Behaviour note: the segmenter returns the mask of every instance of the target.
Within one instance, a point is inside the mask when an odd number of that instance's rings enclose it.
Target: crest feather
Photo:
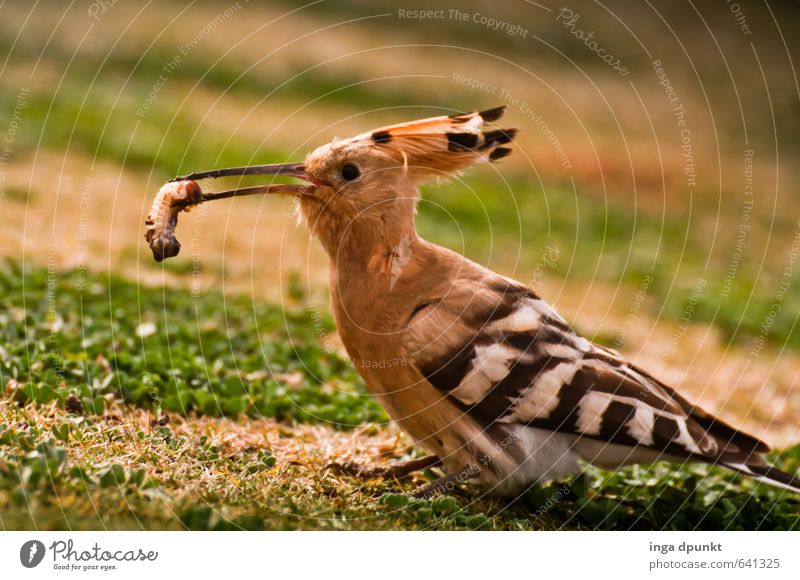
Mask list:
[[[512,149],[501,146],[512,142],[518,129],[500,129],[486,125],[500,119],[506,108],[502,106],[484,111],[434,117],[381,127],[349,139],[341,144],[366,146],[385,155],[394,157],[418,173],[427,174],[441,172],[451,173],[483,161],[494,162],[510,154]]]

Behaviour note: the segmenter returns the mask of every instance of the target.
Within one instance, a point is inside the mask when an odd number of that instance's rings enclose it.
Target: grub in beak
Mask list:
[[[181,245],[175,236],[179,211],[187,211],[193,206],[204,202],[233,197],[258,194],[285,194],[300,197],[309,195],[316,186],[327,184],[306,174],[303,163],[262,165],[220,169],[194,173],[172,179],[162,187],[156,195],[150,213],[147,218],[145,238],[157,263],[179,254]],[[244,176],[247,175],[282,175],[295,177],[306,180],[314,185],[275,184],[246,187],[212,193],[203,193],[200,187],[195,180],[231,176]]]
[[[177,224],[178,212],[192,205],[203,202],[203,194],[198,184],[191,180],[169,182],[162,187],[156,195],[150,212],[146,220],[145,240],[147,241],[156,262],[160,262],[167,258],[174,257],[179,253],[181,245],[175,236],[174,231]]]

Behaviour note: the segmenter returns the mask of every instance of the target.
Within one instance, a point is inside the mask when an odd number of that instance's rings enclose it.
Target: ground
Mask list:
[[[119,277],[73,272],[23,271],[9,264],[0,277],[4,345],[0,370],[6,388],[0,407],[0,503],[5,506],[0,521],[5,529],[179,528],[204,529],[616,529],[623,527],[638,529],[793,529],[800,525],[800,501],[790,495],[707,467],[657,465],[611,473],[590,469],[578,478],[531,489],[516,499],[488,497],[472,485],[459,486],[453,493],[431,500],[416,500],[413,493],[436,473],[419,474],[406,481],[353,477],[336,466],[354,464],[375,469],[416,455],[408,440],[391,424],[337,349],[326,350],[318,335],[332,332],[331,320],[306,309],[301,295],[279,308],[244,296],[227,298],[212,290],[193,297],[190,290],[143,287]],[[772,458],[785,469],[794,470],[800,466],[800,445]],[[107,296],[109,301],[90,300],[92,293]],[[164,315],[141,319],[139,311]]]

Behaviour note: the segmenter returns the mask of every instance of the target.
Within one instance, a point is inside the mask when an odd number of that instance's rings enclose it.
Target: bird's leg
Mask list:
[[[402,479],[416,472],[440,465],[441,461],[437,456],[428,456],[422,458],[396,463],[385,468],[392,478]]]
[[[425,485],[412,495],[417,498],[422,499],[432,499],[436,494],[440,493],[453,491],[457,485],[474,478],[478,476],[481,470],[478,467],[471,465],[467,465],[459,471],[445,475],[445,476]]]
[[[367,479],[377,478],[390,479],[403,479],[414,473],[437,465],[441,462],[439,458],[435,456],[427,456],[422,458],[396,463],[388,466],[376,467],[369,467],[363,466],[353,463],[331,463],[327,467],[351,476]]]

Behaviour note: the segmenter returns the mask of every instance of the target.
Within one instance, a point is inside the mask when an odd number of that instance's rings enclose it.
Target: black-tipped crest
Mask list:
[[[470,150],[475,148],[478,143],[478,135],[474,133],[446,133],[448,141],[448,150],[456,152]]]
[[[505,111],[506,107],[505,105],[479,112],[479,114],[485,122],[493,122],[497,120],[502,117]]]
[[[480,149],[488,149],[495,145],[510,143],[516,135],[518,131],[517,129],[499,129],[482,133],[484,141]]]
[[[489,161],[494,162],[507,156],[511,154],[512,150],[509,148],[502,147],[498,147],[491,152],[489,156]]]

